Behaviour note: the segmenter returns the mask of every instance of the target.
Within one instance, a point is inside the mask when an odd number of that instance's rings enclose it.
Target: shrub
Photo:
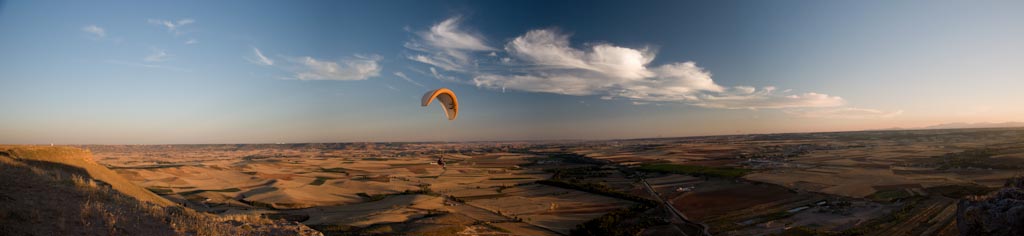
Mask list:
[[[751,170],[742,168],[730,167],[715,167],[690,165],[668,164],[646,164],[639,167],[637,170],[649,172],[657,172],[701,176],[720,177],[731,178],[739,178],[751,172]]]

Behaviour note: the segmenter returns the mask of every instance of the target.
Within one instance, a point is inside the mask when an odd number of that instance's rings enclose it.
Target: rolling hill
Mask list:
[[[223,216],[198,212],[180,206],[128,181],[114,172],[94,162],[89,151],[68,147],[22,146],[0,146],[0,235],[255,235],[323,235],[299,223],[277,220],[271,220],[254,215],[231,215]]]

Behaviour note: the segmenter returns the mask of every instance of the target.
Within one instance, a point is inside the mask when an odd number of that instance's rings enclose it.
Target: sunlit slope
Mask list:
[[[149,198],[124,184],[122,179],[113,178],[88,160],[88,152],[76,149],[31,147],[22,149],[0,146],[0,235],[190,235],[223,236],[250,235],[288,235],[323,236],[318,232],[298,223],[281,220],[270,220],[255,214],[214,215],[166,203],[156,203],[152,200],[142,201],[137,198]],[[92,177],[93,172],[118,185],[107,185]],[[131,196],[113,188],[119,186],[137,194]],[[13,155],[27,156],[32,158],[14,158]]]
[[[71,147],[35,146],[0,146],[0,155],[6,155],[17,160],[26,161],[33,161],[44,162],[67,166],[74,168],[79,168],[86,173],[92,178],[103,182],[110,185],[114,190],[142,201],[146,201],[163,206],[170,206],[176,204],[153,193],[146,189],[136,185],[109,169],[97,163],[92,159],[92,155],[89,151]]]

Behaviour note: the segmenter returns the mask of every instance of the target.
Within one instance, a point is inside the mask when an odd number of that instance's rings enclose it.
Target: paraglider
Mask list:
[[[425,93],[421,101],[421,105],[425,107],[430,105],[434,99],[438,100],[445,112],[445,114],[448,120],[455,120],[458,114],[458,101],[456,95],[449,88],[439,88]],[[444,153],[437,159],[437,164],[446,170],[446,164],[444,160]]]
[[[445,112],[446,117],[450,120],[455,120],[457,116],[458,112],[458,101],[456,95],[450,89],[446,88],[442,88],[430,91],[425,93],[421,101],[421,105],[425,107],[430,105],[434,99],[438,100],[441,104]]]

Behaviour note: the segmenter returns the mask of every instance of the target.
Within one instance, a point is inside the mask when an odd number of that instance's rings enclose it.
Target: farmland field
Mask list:
[[[81,146],[96,153],[98,161],[142,187],[193,209],[220,214],[257,214],[301,222],[331,235],[358,232],[369,234],[406,233],[552,235],[618,230],[646,235],[695,233],[703,227],[714,235],[758,235],[788,232],[828,232],[861,235],[955,235],[955,200],[992,191],[1024,165],[1024,129],[970,129],[958,130],[887,131],[723,136],[684,138],[570,142],[390,143],[117,146],[109,145]],[[436,165],[436,159],[443,155],[448,164],[446,169]],[[621,224],[625,227],[602,228],[599,218],[607,224]],[[683,216],[672,215],[667,207],[673,208]],[[642,183],[651,184],[650,192]]]

